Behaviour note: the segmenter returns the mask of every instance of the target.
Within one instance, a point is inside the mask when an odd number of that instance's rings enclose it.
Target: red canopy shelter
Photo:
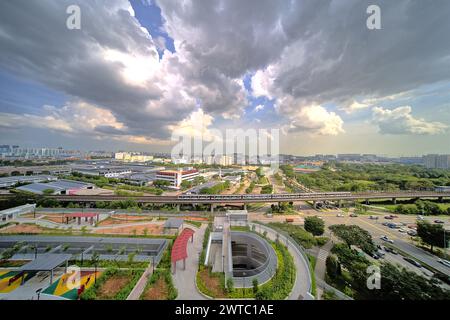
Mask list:
[[[71,213],[65,214],[62,216],[66,219],[66,223],[70,222],[69,221],[69,219],[76,219],[78,220],[78,224],[80,224],[82,217],[83,219],[84,217],[86,222],[89,218],[91,222],[91,224],[93,223],[93,219],[96,218],[97,223],[99,219],[99,213],[85,212],[79,212],[77,213]]]
[[[184,266],[185,269],[185,260],[188,256],[187,251],[187,245],[190,238],[192,242],[193,240],[193,236],[195,232],[191,229],[186,227],[176,239],[173,245],[171,255],[171,260],[173,264],[173,270],[175,273],[176,267],[176,262],[180,260],[183,260]]]

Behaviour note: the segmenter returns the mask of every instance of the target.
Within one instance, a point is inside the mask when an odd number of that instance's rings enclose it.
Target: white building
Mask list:
[[[199,176],[199,174],[198,170],[194,169],[185,169],[181,170],[164,170],[157,172],[156,176],[156,180],[160,180],[167,181],[170,183],[170,187],[172,188],[179,189],[182,182],[185,181],[191,181],[195,179],[195,178]]]

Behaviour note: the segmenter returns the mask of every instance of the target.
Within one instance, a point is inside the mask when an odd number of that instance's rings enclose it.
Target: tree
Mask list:
[[[170,182],[165,180],[155,180],[153,183],[154,186],[159,188],[164,187],[168,187],[170,184]]]
[[[323,234],[325,229],[325,226],[324,221],[316,216],[312,216],[314,217],[306,217],[304,221],[304,229],[309,232],[313,234],[315,236],[319,236]]]
[[[258,279],[256,278],[254,278],[252,282],[253,288],[253,293],[256,294],[257,294],[258,290]]]
[[[227,290],[229,293],[233,292],[234,288],[234,283],[232,278],[228,278],[226,282]]]
[[[328,255],[328,256],[326,259],[326,268],[328,276],[332,279],[336,279],[337,277],[341,275],[341,267],[336,257],[332,255]]]
[[[55,190],[50,188],[46,188],[48,189],[45,189],[42,191],[43,195],[51,195],[55,193]]]
[[[417,234],[421,239],[425,243],[429,245],[432,253],[435,246],[442,248],[446,248],[448,244],[445,240],[445,232],[444,227],[440,224],[432,224],[426,221],[421,221],[417,223]]]
[[[358,247],[368,254],[371,254],[376,251],[376,247],[369,232],[356,225],[348,225],[341,224],[337,225],[333,225],[328,228],[339,238],[343,241],[350,247],[354,245]]]

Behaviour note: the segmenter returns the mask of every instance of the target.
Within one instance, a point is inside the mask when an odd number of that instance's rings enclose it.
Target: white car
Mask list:
[[[388,237],[384,235],[385,236],[381,236],[380,239],[382,240],[390,243],[393,244],[394,242],[393,240],[388,238]]]
[[[408,230],[404,228],[401,228],[397,230],[401,233],[406,233]]]
[[[344,217],[344,215],[339,213],[335,216],[338,217]]]
[[[417,218],[419,220],[424,220],[424,217],[422,215],[418,215]]]
[[[438,262],[450,268],[450,261],[442,259],[438,259]]]

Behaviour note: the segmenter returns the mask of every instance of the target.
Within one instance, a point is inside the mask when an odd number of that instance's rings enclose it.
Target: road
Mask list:
[[[324,220],[327,227],[334,224],[355,224],[368,231],[372,236],[377,244],[381,244],[384,245],[384,241],[380,240],[381,236],[385,235],[394,241],[393,246],[403,251],[417,259],[442,272],[450,276],[450,268],[443,265],[438,262],[438,258],[430,253],[417,247],[412,243],[410,238],[407,234],[401,233],[396,229],[392,229],[382,225],[382,221],[393,221],[397,223],[402,222],[409,224],[414,224],[416,221],[414,216],[399,215],[399,217],[393,220],[387,220],[383,219],[383,215],[376,215],[380,218],[377,220],[373,220],[369,219],[369,215],[361,215],[353,218],[346,215],[343,217],[337,217],[336,214],[341,212],[337,210],[331,210],[327,212],[317,212],[316,215],[321,216]],[[392,259],[397,262],[403,262],[403,266],[416,271],[417,268],[403,260]],[[449,224],[449,218],[438,218],[445,221],[447,227]],[[438,217],[427,217],[428,220],[432,221]]]

